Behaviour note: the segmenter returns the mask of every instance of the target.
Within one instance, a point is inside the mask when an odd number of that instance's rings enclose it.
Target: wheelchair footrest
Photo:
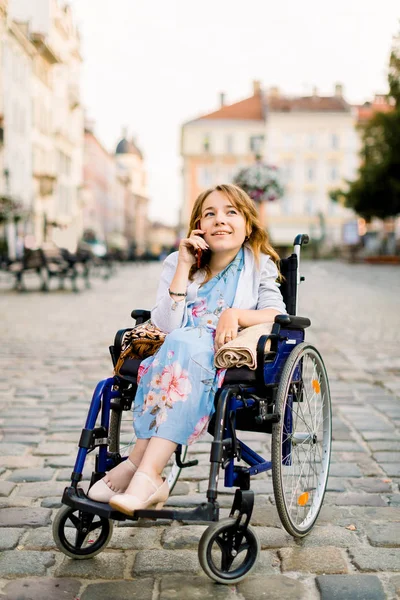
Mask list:
[[[71,487],[66,487],[61,501],[72,508],[110,519],[121,521],[126,520],[131,520],[135,521],[141,518],[174,520],[181,521],[202,521],[206,522],[219,520],[219,506],[217,502],[204,502],[192,510],[179,509],[145,510],[137,510],[132,517],[126,515],[112,509],[108,503],[102,503],[94,501],[87,497],[82,489]]]

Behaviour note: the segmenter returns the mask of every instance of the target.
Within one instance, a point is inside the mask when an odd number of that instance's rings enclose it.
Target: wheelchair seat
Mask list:
[[[141,359],[125,359],[125,360],[120,370],[119,374],[119,378],[125,380],[130,383],[136,383],[137,379],[138,370],[140,365],[142,361]]]
[[[224,384],[244,383],[255,384],[256,382],[256,370],[251,370],[247,367],[242,367],[238,368],[234,367],[229,369],[228,368],[224,380]],[[136,383],[138,371],[141,361],[140,359],[126,359],[119,372],[119,377],[130,383]]]

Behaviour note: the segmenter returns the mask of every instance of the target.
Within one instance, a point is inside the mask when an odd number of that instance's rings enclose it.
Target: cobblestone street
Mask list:
[[[77,294],[67,291],[15,293],[5,282],[1,282],[0,417],[0,592],[6,599],[87,600],[166,600],[170,599],[309,600],[393,600],[400,597],[400,269],[394,266],[351,265],[337,262],[303,262],[302,269],[306,279],[300,290],[300,315],[311,317],[312,325],[305,337],[320,350],[328,370],[333,404],[333,453],[327,495],[317,524],[308,537],[296,541],[283,530],[276,511],[270,478],[253,479],[257,494],[251,523],[259,535],[262,551],[255,571],[238,586],[222,586],[212,583],[201,570],[197,556],[198,541],[206,526],[155,522],[116,527],[108,548],[91,560],[72,561],[56,549],[50,527],[76,458],[77,444],[95,384],[112,373],[108,349],[117,330],[134,324],[129,315],[133,308],[151,308],[162,264],[120,266],[110,281],[94,280],[90,290]],[[208,441],[193,445],[189,456],[199,458],[199,466],[184,470],[168,506],[192,506],[204,500],[208,474]],[[222,517],[229,513],[232,495],[220,494]],[[257,450],[263,450],[268,459],[269,440],[257,434]],[[253,435],[246,432],[241,438],[249,441]]]

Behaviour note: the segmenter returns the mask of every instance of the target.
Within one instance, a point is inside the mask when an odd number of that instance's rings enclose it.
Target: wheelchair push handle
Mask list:
[[[310,240],[308,234],[297,234],[294,240],[294,252],[297,258],[296,286],[298,287],[302,281],[306,279],[300,275],[300,257],[301,247],[308,244]],[[296,299],[295,314],[297,314],[298,306],[298,295],[296,290]]]
[[[294,246],[298,246],[307,245],[309,242],[309,238],[308,234],[299,234],[295,237],[294,242]]]
[[[150,319],[151,315],[151,311],[143,309],[134,309],[131,313],[131,317],[136,320],[136,324],[140,324]]]

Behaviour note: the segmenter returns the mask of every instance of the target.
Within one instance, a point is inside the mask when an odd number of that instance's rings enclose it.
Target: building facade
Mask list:
[[[335,93],[327,97],[319,96],[316,90],[312,96],[293,98],[281,95],[277,88],[273,88],[267,93],[263,92],[258,82],[253,82],[253,97],[228,106],[223,101],[219,110],[184,124],[182,128],[181,154],[183,161],[183,198],[181,214],[181,231],[186,230],[194,200],[201,191],[218,183],[231,182],[240,168],[254,163],[256,155],[261,155],[265,161],[278,167],[285,191],[283,199],[266,203],[261,215],[274,243],[279,246],[291,245],[295,235],[300,232],[308,233],[314,238],[331,245],[339,243],[343,223],[353,217],[353,212],[332,202],[329,195],[330,190],[341,186],[345,180],[354,177],[358,166],[359,136],[356,128],[357,118],[356,110],[344,100],[341,86],[336,86]]]
[[[220,102],[220,109],[183,124],[181,131],[181,154],[183,161],[183,200],[180,218],[180,226],[182,230],[186,231],[194,201],[201,191],[218,183],[230,182],[239,169],[252,163],[256,154],[261,152],[264,144],[265,128],[265,107],[263,95],[259,84],[256,80],[253,84],[253,95],[245,100],[229,105],[225,104],[225,97],[221,93]]]
[[[107,241],[107,237],[113,232],[114,228],[113,200],[112,191],[113,184],[115,177],[115,167],[113,158],[110,154],[102,145],[95,135],[92,129],[88,125],[85,127],[84,148],[84,166],[83,171],[84,191],[83,224],[84,232],[90,231],[94,233],[97,239],[103,241]]]
[[[6,192],[5,188],[4,169],[4,70],[5,54],[6,45],[4,41],[7,35],[7,16],[8,0],[0,0],[0,40],[3,40],[0,44],[0,196],[4,198]]]
[[[148,220],[149,202],[149,198],[147,188],[147,178],[143,156],[134,139],[128,140],[126,131],[117,145],[115,153],[115,161],[119,175],[128,182],[129,191],[127,191],[125,198],[125,234],[132,252],[139,256],[146,252],[148,245],[149,219]]]
[[[56,188],[58,176],[54,135],[53,130],[53,95],[54,91],[53,80],[53,65],[59,63],[60,59],[42,34],[32,34],[30,37],[37,50],[33,58],[32,89],[32,154],[33,192],[33,231],[36,243],[39,247],[50,239],[54,227],[57,222],[57,215]]]
[[[177,248],[178,242],[177,230],[176,227],[166,225],[156,221],[151,223],[149,228],[148,247],[149,252],[153,255],[162,257],[168,255],[172,250]]]
[[[22,23],[18,23],[7,18],[6,34],[4,38],[3,57],[3,95],[4,117],[4,139],[3,172],[5,192],[8,197],[19,206],[19,218],[9,222],[6,228],[7,242],[10,256],[14,258],[21,255],[23,246],[23,239],[25,235],[32,232],[33,203],[32,152],[32,68],[35,49],[27,35],[27,27]]]
[[[126,250],[128,245],[125,236],[125,199],[128,183],[118,171],[113,155],[106,150],[95,135],[91,126],[87,124],[85,128],[84,167],[84,190],[83,223],[84,233],[91,232],[99,240],[106,242],[110,249]]]
[[[312,96],[291,98],[282,96],[275,87],[267,96],[267,114],[264,153],[266,162],[277,165],[280,171],[284,192],[283,198],[267,205],[267,225],[272,239],[276,245],[286,245],[291,243],[298,232],[309,233],[314,240],[323,240],[326,245],[336,245],[340,243],[343,224],[353,217],[353,212],[330,200],[330,191],[344,185],[346,180],[355,178],[358,163],[359,139],[356,129],[356,111],[344,100],[341,86],[337,85],[333,96],[320,96],[315,90]]]
[[[33,110],[33,140],[24,143],[35,163],[31,167],[31,176],[34,192],[31,202],[36,243],[51,242],[74,251],[82,234],[82,199],[81,195],[83,164],[83,111],[80,98],[80,77],[81,59],[79,33],[73,21],[71,10],[67,4],[62,4],[57,0],[9,0],[9,20],[24,25],[26,38],[34,49],[31,61],[29,94],[24,96]]]
[[[147,248],[149,200],[143,156],[134,141],[121,140],[115,154],[107,151],[98,140],[89,126],[85,128],[80,91],[80,75],[82,60],[80,53],[80,37],[67,2],[59,0],[0,0],[0,193],[1,197],[0,214],[0,256],[7,253],[10,258],[21,256],[25,244],[31,247],[54,244],[74,252],[86,229],[91,229],[100,240],[105,241],[110,249],[135,250],[137,254],[143,254]]]

